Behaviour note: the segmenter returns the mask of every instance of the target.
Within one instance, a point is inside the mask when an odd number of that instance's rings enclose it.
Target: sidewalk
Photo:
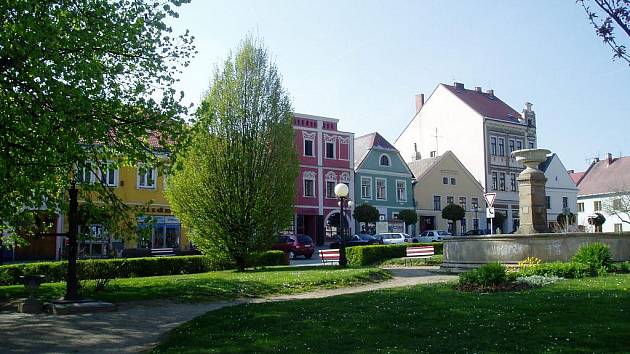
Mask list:
[[[0,312],[0,352],[7,353],[131,353],[147,350],[157,345],[162,335],[175,327],[207,312],[246,303],[259,303],[275,301],[287,301],[301,299],[311,299],[383,289],[451,281],[457,276],[437,274],[433,272],[439,267],[420,267],[416,268],[389,268],[395,278],[384,282],[337,289],[329,289],[299,294],[208,303],[176,303],[169,301],[151,301],[119,304],[118,312],[57,316],[41,314],[32,315],[10,312]]]

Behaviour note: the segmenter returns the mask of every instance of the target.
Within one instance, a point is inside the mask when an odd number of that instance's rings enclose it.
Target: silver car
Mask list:
[[[411,242],[411,236],[405,233],[381,233],[374,236],[383,241],[383,244],[398,244],[406,242]]]
[[[444,237],[451,236],[451,235],[452,234],[447,231],[439,230],[429,230],[422,232],[417,238],[419,242],[438,242],[442,241]]]

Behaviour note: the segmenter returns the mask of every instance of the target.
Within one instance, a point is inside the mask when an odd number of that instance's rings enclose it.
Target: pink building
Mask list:
[[[340,182],[346,183],[350,191],[349,200],[353,200],[354,182],[354,154],[353,150],[354,134],[337,130],[338,119],[295,113],[293,124],[296,133],[295,137],[300,161],[300,172],[296,185],[294,232],[310,235],[317,244],[323,244],[326,239],[330,239],[336,235],[336,229],[330,226],[330,221],[338,217],[339,210],[338,202],[334,193],[334,186]],[[347,225],[352,226],[351,211],[345,214]]]

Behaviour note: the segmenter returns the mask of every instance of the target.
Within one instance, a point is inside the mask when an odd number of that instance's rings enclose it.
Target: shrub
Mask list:
[[[630,273],[630,261],[627,261],[623,262],[613,263],[610,265],[610,269],[615,272],[624,273]]]
[[[274,250],[276,251],[269,251],[253,253],[248,256],[246,261],[247,267],[270,266],[289,265],[289,260],[287,255],[282,251]]]
[[[581,278],[593,275],[593,273],[588,265],[575,262],[553,262],[549,263],[544,263],[528,267],[522,268],[515,274],[520,277],[524,277],[536,275],[547,276],[554,276],[564,278]]]
[[[505,283],[508,279],[508,277],[505,266],[497,262],[485,264],[478,268],[467,272],[461,273],[459,277],[459,282],[460,286],[471,285],[486,287],[499,285]]]
[[[600,242],[597,242],[583,245],[573,257],[571,261],[589,265],[591,272],[606,272],[609,267],[611,259],[610,252],[608,246]]]
[[[518,283],[522,283],[526,284],[531,287],[541,287],[546,285],[551,284],[564,279],[560,277],[554,276],[533,275],[531,276],[521,277],[517,277],[516,280]]]
[[[360,266],[369,265],[393,258],[401,258],[406,256],[406,247],[429,245],[434,247],[436,254],[441,254],[443,246],[441,242],[434,242],[430,243],[409,243],[390,245],[382,245],[360,246],[349,247],[345,250],[349,265]]]

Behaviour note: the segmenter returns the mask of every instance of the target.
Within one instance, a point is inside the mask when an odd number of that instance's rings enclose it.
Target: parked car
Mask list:
[[[438,242],[442,241],[444,237],[451,236],[451,235],[452,234],[447,231],[439,230],[429,230],[422,232],[417,238],[419,243],[420,242]]]
[[[382,240],[384,245],[385,244],[398,244],[406,242],[411,242],[412,240],[411,236],[405,233],[381,233],[376,235],[375,236],[375,237]]]
[[[290,258],[294,258],[297,256],[303,256],[307,259],[312,258],[315,248],[312,238],[310,236],[302,234],[298,234],[296,235],[283,235],[279,236],[277,242],[272,245],[272,249],[284,251],[286,253],[288,253]]]
[[[368,234],[362,234],[364,233],[356,235],[355,236],[363,240],[368,242],[369,245],[379,244],[383,244],[383,240],[382,239],[372,235]]]
[[[357,234],[359,235],[354,235],[345,240],[345,244],[347,247],[354,246],[370,245],[377,244],[382,244],[383,242],[382,240],[374,236],[367,234]],[[338,241],[330,244],[330,249],[336,249],[340,247],[339,243]]]
[[[463,234],[466,236],[471,235],[486,235],[491,233],[489,229],[472,229],[474,230],[469,230]]]

